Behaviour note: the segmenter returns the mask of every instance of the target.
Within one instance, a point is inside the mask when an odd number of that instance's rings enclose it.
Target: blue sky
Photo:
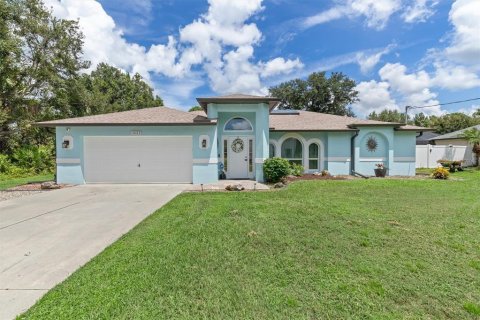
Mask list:
[[[45,0],[46,5],[53,8],[54,14],[63,18],[78,19],[85,35],[85,57],[94,63],[107,62],[129,72],[140,72],[165,100],[166,105],[184,109],[196,104],[195,97],[239,92],[266,95],[270,86],[317,71],[341,71],[357,81],[360,101],[352,106],[358,116],[363,117],[371,111],[386,108],[400,110],[406,105],[424,105],[480,97],[480,0],[441,1],[437,0],[335,0],[328,1],[296,0],[126,0],[122,1],[112,0]],[[480,105],[480,101],[425,109],[429,114],[458,111],[471,112]]]

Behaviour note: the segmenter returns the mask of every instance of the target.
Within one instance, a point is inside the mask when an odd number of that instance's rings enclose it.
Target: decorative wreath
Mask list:
[[[375,152],[378,146],[378,143],[376,139],[372,136],[370,136],[367,141],[366,144],[367,148],[369,152]]]
[[[244,147],[244,143],[242,139],[238,138],[237,138],[232,142],[231,147],[231,148],[235,153],[239,153],[243,151]]]

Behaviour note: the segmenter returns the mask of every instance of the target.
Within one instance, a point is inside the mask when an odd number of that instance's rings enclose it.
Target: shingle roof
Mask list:
[[[158,107],[141,109],[98,115],[41,122],[37,123],[38,126],[52,127],[59,126],[84,126],[147,125],[211,125],[216,124],[216,120],[211,120],[207,118],[205,112],[201,111],[186,112],[166,107]],[[431,129],[413,126],[404,126],[394,123],[370,120],[305,111],[296,111],[295,113],[283,114],[270,114],[270,129],[274,131],[350,131],[357,127],[364,126],[393,126],[397,130],[422,131],[427,131]]]
[[[480,124],[478,125],[477,125],[463,129],[446,134],[438,136],[434,138],[430,139],[431,140],[438,140],[455,139],[459,139],[463,138],[460,136],[467,130],[475,128],[478,130],[480,130]]]
[[[416,138],[416,144],[419,145],[425,145],[429,144],[429,140],[430,140],[440,135],[433,132],[425,132],[420,136]]]
[[[419,131],[426,131],[431,130],[426,128],[408,125],[404,125],[395,123],[360,119],[352,117],[341,116],[305,111],[295,111],[294,113],[286,114],[278,114],[272,113],[269,118],[270,124],[270,129],[273,131],[351,131],[358,126],[394,126],[396,130]],[[201,111],[192,111],[191,113],[198,115],[205,116],[205,112]]]
[[[358,127],[365,126],[393,126],[397,130],[420,131],[429,130],[431,129],[407,125],[407,126],[397,123],[360,119],[352,117],[342,116],[320,113],[305,111],[298,111],[298,114],[270,114],[270,128],[274,131],[346,131],[353,130]]]
[[[153,108],[148,108],[105,114],[65,119],[41,122],[36,124],[40,126],[56,126],[67,125],[71,126],[80,125],[202,125],[215,124],[217,121],[207,119],[206,116],[182,111],[166,107],[157,107]]]

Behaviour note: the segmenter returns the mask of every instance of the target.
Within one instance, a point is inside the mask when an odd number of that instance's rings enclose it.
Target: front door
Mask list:
[[[227,138],[227,154],[228,160],[227,179],[247,179],[252,177],[253,173],[253,137],[245,137],[233,136]]]

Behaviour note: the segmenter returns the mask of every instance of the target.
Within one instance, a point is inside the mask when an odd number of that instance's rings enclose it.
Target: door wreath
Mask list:
[[[244,143],[242,139],[238,138],[237,138],[232,142],[231,147],[232,151],[236,152],[234,153],[239,153],[243,151],[244,147]]]

